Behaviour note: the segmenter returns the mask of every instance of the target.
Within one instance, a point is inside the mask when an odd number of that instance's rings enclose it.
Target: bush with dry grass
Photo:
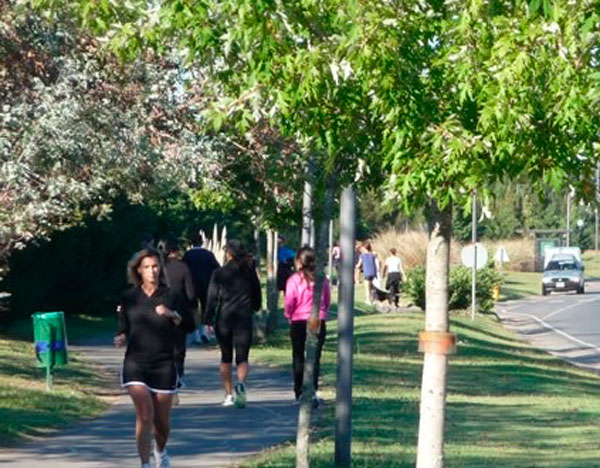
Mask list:
[[[483,243],[488,250],[490,258],[493,260],[496,252],[500,247],[504,247],[508,254],[509,262],[503,264],[503,269],[509,271],[531,272],[535,271],[535,241],[530,238],[517,238],[513,239],[509,239],[493,241],[484,241]]]
[[[374,252],[383,260],[388,256],[391,248],[396,248],[406,270],[421,266],[425,267],[428,237],[427,233],[423,231],[400,231],[393,229],[388,229],[377,234],[371,240]],[[534,271],[534,240],[525,238],[492,241],[482,241],[488,251],[489,257],[492,262],[497,250],[501,245],[507,250],[510,261],[503,265],[504,270],[529,272]],[[457,265],[461,263],[460,256],[460,251],[463,246],[460,242],[453,240],[451,246],[450,261],[451,265]]]
[[[371,240],[374,252],[383,260],[388,256],[390,248],[396,248],[398,254],[402,260],[406,270],[421,266],[425,266],[427,249],[428,236],[426,232],[422,231],[400,231],[393,229],[388,229],[377,234]],[[451,242],[451,264],[458,264],[460,261],[460,252],[461,244],[457,242]]]

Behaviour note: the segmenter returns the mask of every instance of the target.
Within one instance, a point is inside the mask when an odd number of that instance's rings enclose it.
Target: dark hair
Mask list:
[[[315,281],[316,263],[316,257],[315,250],[309,246],[305,246],[300,248],[296,255],[295,259],[297,264],[299,264],[298,269],[299,272],[304,278],[307,282],[311,283]]]
[[[200,231],[198,231],[193,233],[190,240],[194,246],[202,246],[204,241],[204,239]]]
[[[161,255],[165,256],[172,252],[178,251],[179,247],[178,241],[175,237],[171,236],[166,237],[161,239],[158,243],[158,250]]]
[[[396,255],[397,251],[396,248],[392,248],[391,247],[390,252],[392,255]]]
[[[370,252],[372,252],[372,247],[370,242],[368,241],[366,241],[361,245],[365,248]]]
[[[134,254],[133,256],[129,261],[127,267],[127,277],[129,283],[136,286],[140,286],[142,282],[141,276],[138,271],[140,265],[144,258],[151,257],[155,257],[161,266],[160,256],[159,252],[153,249],[142,249]],[[162,266],[161,268],[161,276],[162,274]]]
[[[232,258],[232,260],[241,270],[246,271],[250,271],[252,268],[252,257],[250,253],[246,251],[243,245],[240,241],[235,239],[230,239],[232,240],[228,240],[225,246],[225,252],[229,254]]]

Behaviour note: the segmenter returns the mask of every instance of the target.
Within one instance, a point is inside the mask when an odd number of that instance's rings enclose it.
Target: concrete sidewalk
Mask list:
[[[219,353],[216,349],[189,347],[186,362],[186,387],[180,395],[180,405],[173,410],[171,435],[168,446],[174,468],[197,467],[226,467],[234,465],[243,458],[295,437],[298,407],[293,404],[292,376],[277,369],[252,365],[252,351],[250,355],[250,372],[248,382],[248,406],[244,409],[220,407],[223,396],[218,373]],[[135,441],[135,412],[129,396],[124,394],[118,397],[114,405],[101,418],[78,424],[47,438],[26,444],[17,449],[0,451],[0,468],[135,468],[140,466]],[[110,368],[116,382],[124,353],[105,343],[93,346],[71,346],[69,350],[78,352]],[[107,387],[114,386],[112,382],[107,382]]]

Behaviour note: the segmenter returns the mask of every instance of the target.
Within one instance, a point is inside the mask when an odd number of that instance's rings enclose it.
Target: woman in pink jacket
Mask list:
[[[302,389],[305,355],[305,345],[307,334],[307,323],[310,318],[313,300],[313,289],[315,280],[316,258],[314,248],[304,247],[297,252],[295,259],[296,272],[287,280],[285,294],[285,314],[290,324],[290,335],[292,343],[293,355],[294,390],[297,402],[300,397]],[[326,327],[325,323],[330,304],[330,289],[328,281],[325,277],[322,292],[317,335],[318,339],[317,352],[314,373],[314,381],[315,393],[318,387],[321,354],[326,334]],[[318,401],[315,396],[314,404],[318,407]]]

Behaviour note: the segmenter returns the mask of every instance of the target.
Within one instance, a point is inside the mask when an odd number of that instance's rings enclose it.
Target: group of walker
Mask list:
[[[398,255],[396,248],[391,248],[388,255],[382,263],[379,257],[373,250],[371,242],[367,240],[363,242],[357,242],[355,249],[355,282],[360,282],[361,278],[361,273],[365,288],[365,294],[367,303],[372,304],[376,300],[386,300],[397,309],[399,306],[401,287],[402,282],[406,281],[406,277],[401,259]],[[339,276],[339,269],[341,262],[341,251],[339,246],[336,242],[332,249],[332,256],[334,264]],[[382,281],[385,277],[385,288]]]
[[[198,332],[193,310],[200,301],[202,327],[214,325],[214,330],[221,352],[220,373],[225,393],[222,406],[246,407],[246,380],[248,373],[248,357],[252,339],[252,313],[261,309],[261,289],[253,257],[245,250],[239,241],[229,240],[225,247],[225,264],[221,268],[210,251],[202,248],[198,239],[179,261],[176,242],[165,240],[158,244],[162,253],[148,246],[135,254],[128,264],[128,279],[132,286],[126,291],[118,308],[119,324],[114,339],[115,347],[127,346],[122,371],[122,384],[131,396],[136,412],[136,440],[142,468],[150,468],[150,458],[153,451],[156,468],[171,468],[171,463],[166,448],[170,430],[171,412],[184,372],[186,334]],[[285,315],[289,323],[292,348],[295,398],[299,402],[302,386],[307,322],[310,316],[315,278],[316,260],[314,249],[303,246],[294,257],[295,272],[287,279],[285,291]],[[319,364],[326,333],[325,323],[330,305],[329,281],[324,280],[317,331],[318,343],[314,385],[318,386]],[[237,371],[237,384],[233,386],[231,373],[234,351]],[[318,406],[319,402],[315,395],[313,406]]]

